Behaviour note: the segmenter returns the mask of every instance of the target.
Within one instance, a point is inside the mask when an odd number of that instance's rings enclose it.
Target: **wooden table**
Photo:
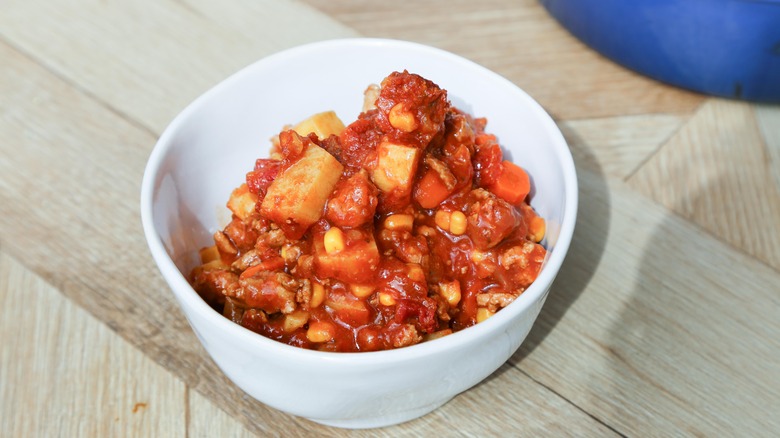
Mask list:
[[[521,349],[495,374],[428,416],[393,428],[348,433],[355,436],[624,435],[773,435],[780,431],[780,159],[780,107],[711,98],[663,85],[616,66],[572,38],[533,0],[394,2],[235,0],[227,2],[180,1],[5,0],[0,13],[0,391],[0,436],[235,436],[256,434],[282,436],[340,436],[345,433],[273,410],[251,399],[222,377],[186,323],[148,253],[139,221],[139,193],[144,164],[157,138],[175,114],[199,94],[234,71],[270,53],[305,42],[358,35],[409,39],[453,51],[504,75],[535,97],[554,116],[572,148],[580,178],[580,211],[572,248],[536,325]]]

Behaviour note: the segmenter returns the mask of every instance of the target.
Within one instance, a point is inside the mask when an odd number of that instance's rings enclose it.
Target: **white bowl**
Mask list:
[[[153,257],[202,344],[222,371],[247,394],[274,408],[324,424],[352,428],[378,427],[408,421],[430,412],[491,374],[513,354],[531,329],[570,245],[577,208],[577,183],[572,157],[555,123],[535,101],[511,82],[468,60],[434,48],[406,42],[374,39],[347,39],[315,43],[280,52],[248,66],[205,93],[179,114],[162,134],[148,161],[142,184],[141,206],[144,231]],[[287,124],[294,123],[316,112],[333,109],[347,123],[357,117],[362,107],[362,93],[368,84],[380,82],[389,72],[405,70],[417,73],[446,89],[453,104],[477,117],[488,117],[487,131],[497,135],[506,155],[528,170],[534,186],[532,205],[549,225],[544,243],[550,253],[536,282],[506,308],[484,322],[441,339],[395,350],[358,353],[337,353],[306,350],[273,341],[233,323],[210,308],[188,284],[186,276],[198,262],[197,249],[212,244],[212,233],[225,225],[229,217],[225,204],[232,189],[241,183],[257,157],[267,157],[271,137]]]

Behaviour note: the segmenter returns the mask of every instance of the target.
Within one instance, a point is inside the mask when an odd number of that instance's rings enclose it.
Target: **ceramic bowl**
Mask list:
[[[515,352],[533,325],[570,245],[577,208],[577,186],[574,164],[568,148],[554,122],[536,102],[511,82],[468,60],[434,48],[401,41],[369,39],[348,39],[320,42],[283,51],[256,62],[216,85],[182,111],[163,132],[149,159],[142,184],[141,205],[143,226],[152,256],[205,349],[228,378],[252,397],[271,407],[324,424],[350,428],[380,427],[414,419],[431,411],[490,375]],[[406,69],[430,79],[448,91],[452,103],[475,116],[488,117],[488,131],[497,135],[507,155],[527,169],[532,177],[534,208],[548,223],[548,234],[543,243],[550,252],[537,281],[514,302],[481,324],[440,339],[396,350],[358,353],[339,353],[304,350],[268,339],[233,323],[209,307],[189,285],[186,276],[198,262],[198,249],[212,244],[212,234],[226,224],[230,214],[224,206],[232,189],[241,184],[256,158],[268,156],[271,137],[283,127],[318,112],[334,109],[345,122],[354,120],[361,110],[364,90],[368,84],[380,82],[389,73]]]

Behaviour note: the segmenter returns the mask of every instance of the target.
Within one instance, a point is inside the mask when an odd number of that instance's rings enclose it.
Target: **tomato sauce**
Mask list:
[[[246,176],[246,184],[236,189],[228,202],[234,220],[214,235],[215,245],[201,250],[202,264],[192,271],[191,283],[206,302],[234,322],[271,339],[303,348],[343,352],[371,351],[398,348],[441,337],[484,321],[521,295],[537,277],[547,252],[541,244],[545,224],[529,204],[528,187],[515,187],[517,181],[529,181],[522,168],[505,161],[497,137],[485,132],[487,120],[470,116],[450,105],[446,91],[427,79],[404,71],[389,75],[355,121],[345,126],[332,115],[320,113],[298,126],[311,127],[281,131],[269,158],[260,158]]]

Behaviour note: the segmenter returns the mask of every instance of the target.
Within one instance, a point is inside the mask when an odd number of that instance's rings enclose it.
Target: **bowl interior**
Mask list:
[[[231,191],[243,182],[255,159],[268,156],[271,138],[286,125],[295,123],[317,112],[334,110],[345,123],[353,121],[361,110],[364,90],[370,83],[378,83],[391,72],[405,69],[431,80],[446,90],[453,104],[474,116],[488,118],[487,131],[497,135],[507,157],[528,170],[532,180],[532,205],[548,223],[548,233],[544,243],[550,251],[547,263],[553,265],[551,274],[543,271],[538,282],[550,283],[557,272],[570,240],[576,212],[577,193],[573,162],[563,137],[545,111],[525,93],[505,79],[476,64],[446,52],[416,44],[386,40],[353,39],[317,43],[282,52],[255,63],[222,82],[195,101],[175,119],[161,137],[147,167],[142,198],[145,228],[157,236],[176,267],[185,276],[198,262],[197,249],[212,244],[212,234],[226,224],[230,217],[225,205]]]

